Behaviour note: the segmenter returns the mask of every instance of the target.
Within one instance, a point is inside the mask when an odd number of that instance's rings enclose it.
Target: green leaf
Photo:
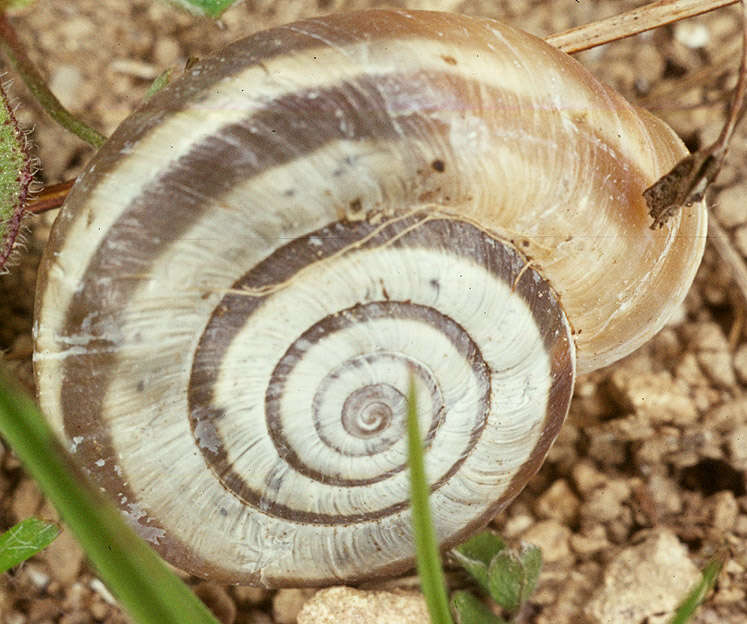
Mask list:
[[[475,560],[480,561],[487,566],[496,554],[506,548],[506,544],[501,537],[491,531],[483,531],[463,543],[455,549],[459,554],[471,560]]]
[[[228,8],[239,0],[173,0],[171,1],[186,8],[191,12],[201,15],[205,15],[213,18],[217,18]]]
[[[59,527],[54,523],[42,521],[36,518],[27,518],[0,535],[0,573],[4,572],[29,558],[46,547],[56,538],[60,531]]]
[[[429,503],[429,488],[426,479],[421,438],[418,424],[415,385],[414,380],[411,375],[409,384],[407,422],[409,463],[411,479],[411,501],[417,565],[422,587],[432,624],[452,624],[445,587],[445,578],[440,562],[439,551],[432,520]]]
[[[0,433],[8,442],[48,499],[55,505],[65,523],[70,527],[100,575],[135,622],[142,624],[219,624],[206,607],[146,544],[132,530],[115,507],[103,499],[97,491],[86,485],[87,481],[58,442],[34,402],[14,386],[0,370]]]
[[[488,591],[495,601],[505,609],[509,611],[515,611],[528,599],[535,588],[537,583],[542,564],[541,550],[536,546],[529,544],[522,544],[518,553],[512,549],[504,549],[495,555],[488,568]]]
[[[542,553],[540,548],[532,544],[522,543],[519,554],[519,558],[524,569],[524,586],[522,590],[521,603],[525,602],[535,590],[538,581],[542,566]]]
[[[32,180],[31,161],[28,153],[25,135],[19,126],[5,90],[0,84],[0,164],[0,274],[6,266],[21,230],[21,223],[29,193],[29,187]]]
[[[174,68],[167,68],[158,75],[151,84],[144,97],[144,101],[147,101],[155,95],[159,91],[165,87],[171,81]]]
[[[454,549],[452,553],[457,562],[465,568],[485,590],[489,592],[488,575],[488,568],[494,556],[506,548],[505,542],[497,535],[488,530],[478,534]]]
[[[488,572],[488,587],[491,597],[501,606],[509,611],[516,611],[521,604],[522,592],[525,582],[524,568],[517,554],[509,548],[497,554],[491,562]]]
[[[725,547],[716,552],[703,570],[701,579],[691,590],[685,599],[680,605],[670,621],[670,624],[684,624],[689,621],[697,608],[703,601],[714,585],[728,557],[728,551]]]
[[[505,620],[492,613],[488,607],[472,594],[467,591],[457,591],[452,595],[451,606],[456,618],[457,624],[507,624]]]
[[[36,0],[0,0],[0,11],[12,10],[26,7],[32,4]]]

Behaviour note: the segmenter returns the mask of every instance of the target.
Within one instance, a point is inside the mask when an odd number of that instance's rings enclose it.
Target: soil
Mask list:
[[[593,621],[630,579],[620,575],[620,564],[631,552],[654,564],[649,582],[643,565],[635,565],[633,577],[651,587],[662,570],[658,536],[673,536],[681,554],[676,566],[701,568],[722,545],[731,553],[715,589],[693,621],[699,623],[747,623],[747,327],[744,302],[735,287],[730,270],[709,243],[693,287],[672,322],[647,345],[617,364],[578,379],[569,418],[541,471],[494,525],[509,541],[529,540],[542,546],[546,562],[537,591],[520,616],[520,622],[553,623]],[[108,135],[139,102],[152,81],[165,66],[183,67],[189,56],[202,56],[243,35],[304,16],[382,4],[372,0],[254,1],[238,3],[218,22],[198,18],[157,0],[66,0],[38,0],[32,8],[14,14],[14,25],[55,92],[71,110]],[[739,11],[732,7],[577,55],[600,78],[671,123],[692,150],[713,140],[719,132],[739,58]],[[0,624],[127,622],[67,531],[49,549],[0,579]],[[27,219],[28,234],[17,265],[0,279],[0,358],[31,391],[31,328],[36,267],[55,214]],[[496,17],[541,37],[645,3],[640,1],[441,0],[385,3],[390,5],[447,10]],[[47,119],[6,64],[21,121],[29,130],[39,161],[38,181],[47,185],[76,177],[93,151]],[[224,622],[294,622],[297,611],[314,590],[269,591],[251,588],[223,587],[184,577]],[[732,143],[729,160],[711,195],[711,207],[740,255],[747,258],[747,130],[744,124]],[[12,454],[0,444],[0,531],[27,516],[56,517]],[[661,615],[632,616],[606,616],[605,622],[661,622]],[[640,602],[655,600],[642,592]]]

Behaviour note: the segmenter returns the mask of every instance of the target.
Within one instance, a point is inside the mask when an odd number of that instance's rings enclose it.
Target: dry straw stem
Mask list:
[[[569,54],[631,36],[675,22],[736,3],[740,0],[658,0],[658,1],[611,17],[551,35],[545,39],[546,42]]]

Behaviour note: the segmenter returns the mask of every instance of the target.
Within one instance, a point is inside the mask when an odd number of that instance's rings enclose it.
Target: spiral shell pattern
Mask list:
[[[590,369],[630,351],[659,327],[686,290],[702,249],[703,207],[695,206],[661,231],[649,232],[640,192],[681,155],[682,146],[663,124],[631,108],[563,55],[530,36],[493,21],[424,12],[367,11],[300,22],[244,39],[196,66],[125,121],[76,183],[54,227],[40,270],[35,327],[35,367],[42,407],[96,482],[110,492],[138,531],[173,563],[207,578],[271,586],[348,582],[403,570],[413,563],[404,417],[409,378],[415,381],[438,539],[447,547],[485,524],[516,495],[539,467],[568,410],[575,368],[574,329],[580,364]]]

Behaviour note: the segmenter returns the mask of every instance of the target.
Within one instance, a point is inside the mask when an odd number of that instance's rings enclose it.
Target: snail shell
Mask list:
[[[78,180],[55,224],[40,270],[35,327],[35,367],[42,407],[96,482],[109,491],[141,534],[171,562],[206,578],[271,586],[349,582],[393,573],[411,566],[412,555],[404,417],[408,374],[414,374],[437,536],[448,547],[482,526],[515,496],[539,467],[568,410],[575,375],[610,363],[638,347],[660,328],[688,290],[703,251],[706,217],[702,204],[689,207],[660,230],[650,230],[641,192],[687,152],[670,128],[596,81],[574,60],[529,35],[495,21],[430,12],[374,10],[313,19],[256,34],[193,67],[124,122]]]

